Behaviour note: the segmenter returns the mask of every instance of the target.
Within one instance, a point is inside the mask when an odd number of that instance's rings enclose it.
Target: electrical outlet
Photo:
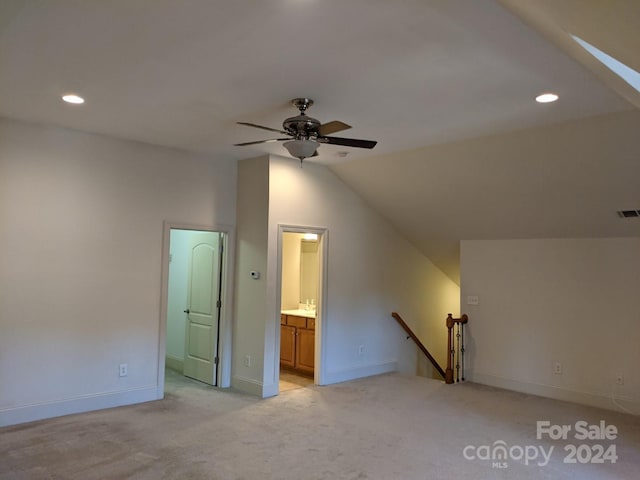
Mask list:
[[[119,377],[126,377],[128,374],[128,365],[125,363],[119,365]]]
[[[616,384],[620,385],[624,385],[624,376],[621,374],[617,374],[616,377]]]
[[[363,355],[364,351],[364,345],[359,345],[358,350],[358,355]]]
[[[554,367],[554,374],[561,375],[562,373],[562,364],[559,362],[555,362]]]
[[[244,364],[247,367],[251,367],[251,356],[249,355],[245,355]]]

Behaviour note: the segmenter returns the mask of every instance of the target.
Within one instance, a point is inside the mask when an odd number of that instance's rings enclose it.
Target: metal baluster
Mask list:
[[[460,362],[459,364],[460,358],[460,323],[457,323],[456,338],[457,342],[457,346],[456,353],[457,351],[456,360],[456,382],[460,382],[460,374],[459,376],[460,368]]]
[[[453,366],[455,363],[455,338],[452,338],[451,345],[450,355],[451,359],[451,365]],[[453,323],[452,334],[452,336],[455,331],[455,323]],[[452,383],[454,383],[453,373],[452,369],[451,378]]]
[[[462,381],[465,381],[464,372],[464,355],[465,351],[464,340],[464,324],[461,323],[461,344],[462,342],[461,351],[461,365]]]

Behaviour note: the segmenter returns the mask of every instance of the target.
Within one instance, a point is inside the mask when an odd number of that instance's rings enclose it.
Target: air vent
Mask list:
[[[625,218],[640,217],[640,210],[622,210],[617,212],[618,216],[622,218]]]

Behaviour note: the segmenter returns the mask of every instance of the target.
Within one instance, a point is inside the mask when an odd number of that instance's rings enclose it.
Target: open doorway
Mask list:
[[[163,278],[163,318],[161,322],[161,355],[159,362],[159,383],[164,388],[165,369],[172,375],[182,375],[211,386],[225,386],[221,362],[224,333],[224,316],[227,292],[227,256],[228,232],[213,229],[195,229],[167,226],[165,230],[165,248],[166,260]]]
[[[281,392],[320,383],[321,353],[321,315],[324,304],[322,297],[323,287],[324,258],[323,249],[326,231],[322,229],[295,227],[281,227],[279,239],[280,243],[280,274],[279,278],[280,310],[279,391]]]

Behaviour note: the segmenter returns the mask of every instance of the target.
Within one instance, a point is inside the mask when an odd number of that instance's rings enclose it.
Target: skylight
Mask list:
[[[574,35],[571,35],[572,38],[598,60],[619,76],[640,93],[640,73],[607,54],[580,38]]]

